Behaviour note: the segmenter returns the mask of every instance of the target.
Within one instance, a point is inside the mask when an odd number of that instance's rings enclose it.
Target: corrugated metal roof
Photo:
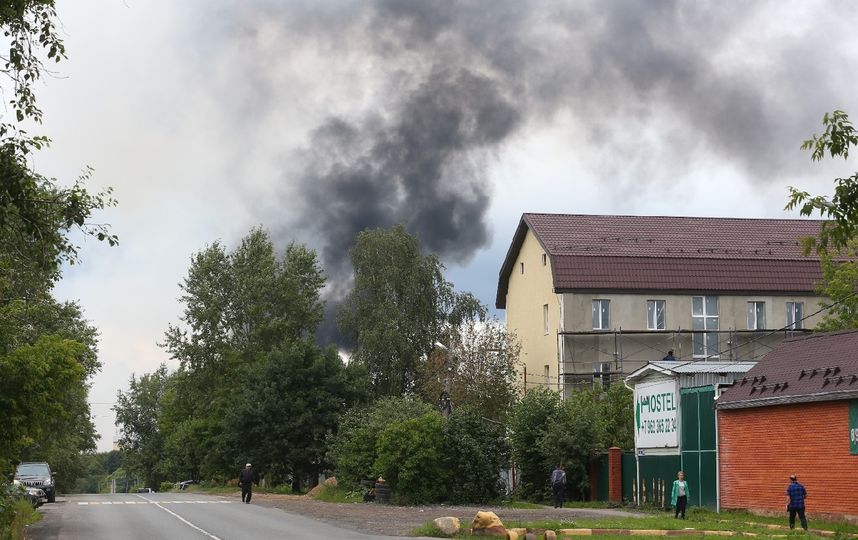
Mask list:
[[[754,407],[781,404],[858,398],[858,329],[837,332],[821,333],[782,341],[775,349],[760,359],[758,364],[719,397],[717,404],[718,409]]]
[[[730,384],[753,368],[756,362],[702,361],[692,361],[688,362],[682,361],[657,361],[648,363],[631,374],[626,378],[626,383],[632,387],[655,375],[660,378],[677,378],[680,388],[723,384]]]
[[[531,230],[550,258],[555,291],[604,289],[620,291],[636,290],[813,293],[821,275],[818,257],[803,257],[801,239],[817,235],[823,221],[819,220],[593,215],[543,214],[528,213],[523,215],[500,272],[495,307],[505,309],[509,275],[527,231]]]
[[[679,373],[745,373],[755,366],[757,362],[725,362],[721,361],[717,362],[710,361],[692,362],[669,362],[659,361],[649,363],[664,369],[670,370]]]

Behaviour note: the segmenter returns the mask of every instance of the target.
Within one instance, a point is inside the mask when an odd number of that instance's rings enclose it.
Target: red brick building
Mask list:
[[[785,340],[717,399],[720,508],[785,512],[786,489],[791,473],[808,489],[807,510],[809,514],[834,514],[858,519],[858,330],[817,334]]]

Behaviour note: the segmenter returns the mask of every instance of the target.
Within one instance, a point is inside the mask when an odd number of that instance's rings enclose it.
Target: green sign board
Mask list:
[[[849,426],[850,448],[850,453],[854,455],[858,455],[858,400],[851,400],[849,407]]]

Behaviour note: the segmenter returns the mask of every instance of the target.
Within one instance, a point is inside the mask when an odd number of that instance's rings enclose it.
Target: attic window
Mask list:
[[[543,266],[547,266],[547,255],[543,253],[542,256],[542,262]]]
[[[520,273],[523,274],[524,274],[524,262],[520,262]]]

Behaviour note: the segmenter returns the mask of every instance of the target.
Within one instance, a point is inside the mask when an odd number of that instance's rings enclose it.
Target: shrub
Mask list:
[[[162,481],[158,490],[160,492],[164,492],[173,491],[175,488],[175,484],[171,482],[167,481]]]
[[[416,504],[442,500],[449,485],[451,471],[444,467],[442,456],[444,445],[444,430],[443,419],[437,412],[433,411],[416,418],[399,421],[388,425],[378,438],[375,468],[383,475],[394,491],[398,501]]]
[[[499,498],[503,492],[503,486],[498,473],[509,465],[510,451],[503,426],[495,422],[485,420],[473,409],[464,407],[456,409],[446,421],[444,427],[445,442],[443,459],[447,469],[451,471],[450,484],[445,487],[446,500],[456,504],[468,502],[483,503]]]
[[[361,480],[376,478],[380,472],[375,467],[377,457],[377,444],[379,437],[387,426],[398,421],[419,417],[433,410],[431,406],[422,402],[404,398],[386,398],[378,401],[368,408],[351,409],[341,419],[337,433],[330,442],[328,456],[334,465],[339,483],[356,487]]]
[[[528,391],[514,408],[510,423],[511,433],[512,452],[520,472],[519,492],[522,498],[540,500],[544,497],[548,476],[554,465],[550,457],[546,456],[540,443],[548,429],[549,420],[553,417],[560,405],[560,399],[557,393],[549,389],[537,388]]]

